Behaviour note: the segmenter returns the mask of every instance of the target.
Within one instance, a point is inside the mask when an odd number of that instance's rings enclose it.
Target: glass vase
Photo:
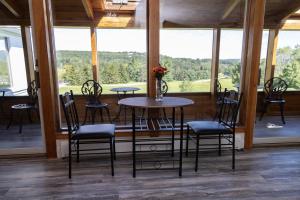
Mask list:
[[[163,96],[161,88],[162,84],[161,78],[156,78],[156,96],[155,100],[158,101],[163,101]]]

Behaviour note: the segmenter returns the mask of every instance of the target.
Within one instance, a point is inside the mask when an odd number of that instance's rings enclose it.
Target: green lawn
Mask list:
[[[187,82],[183,83],[182,81],[176,81],[168,82],[168,86],[169,88],[168,92],[170,93],[185,92],[209,92],[210,90],[210,80],[201,80],[197,81]],[[146,83],[134,82],[133,83],[121,84],[102,84],[103,90],[103,94],[115,94],[109,90],[116,87],[122,87],[126,86],[131,87],[137,87],[141,89],[135,93],[146,93]],[[75,94],[81,94],[81,86],[62,86],[64,87],[60,87],[59,92],[63,93],[72,89]],[[231,81],[232,80],[228,78],[226,79],[220,79],[220,82],[222,86],[223,90],[224,88],[233,89],[234,87]]]

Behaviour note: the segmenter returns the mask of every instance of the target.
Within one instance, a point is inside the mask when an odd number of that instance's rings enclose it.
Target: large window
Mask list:
[[[114,93],[109,90],[113,89],[111,88],[128,86],[133,87],[137,87],[141,89],[136,93],[146,93],[147,70],[146,37],[146,29],[97,29],[97,47],[98,51],[100,76],[99,75],[100,81],[103,87],[103,93]]]
[[[212,30],[183,29],[160,29],[160,63],[168,68],[168,72],[164,79],[168,84],[169,89],[168,92],[210,92],[211,65],[212,51],[213,34]]]
[[[22,42],[21,31],[19,27],[0,27],[0,88],[8,88],[14,92],[25,90],[25,92],[27,87],[26,72]],[[18,94],[22,95],[27,93],[18,92]]]
[[[59,89],[59,93],[63,93],[72,89],[75,94],[81,94],[81,87],[84,82],[88,80],[92,79],[91,51],[90,28],[54,28],[57,62],[57,68]]]
[[[278,38],[277,59],[277,63],[275,68],[275,72],[274,76],[283,78],[287,83],[289,87],[288,86],[288,90],[299,90],[300,88],[300,31],[280,31],[279,34]]]
[[[240,77],[241,59],[243,39],[243,30],[234,30],[222,29],[221,32],[220,48],[219,65],[219,71],[218,78],[222,86],[222,91],[224,88],[231,89],[236,89],[239,87],[240,83]]]

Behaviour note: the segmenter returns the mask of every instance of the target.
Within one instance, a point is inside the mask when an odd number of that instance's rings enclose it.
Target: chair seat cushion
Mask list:
[[[197,134],[217,134],[221,133],[226,134],[231,134],[232,132],[230,128],[226,127],[218,122],[214,121],[192,121],[187,123],[187,125]]]
[[[73,136],[72,139],[90,139],[105,138],[109,138],[114,136],[115,129],[115,125],[113,124],[97,124],[95,125],[86,125],[80,126],[80,127]]]
[[[108,104],[104,103],[89,103],[85,105],[87,108],[103,108],[108,106]]]

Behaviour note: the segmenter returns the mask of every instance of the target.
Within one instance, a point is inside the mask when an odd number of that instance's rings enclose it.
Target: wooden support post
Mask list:
[[[93,76],[93,80],[98,81],[99,81],[98,70],[99,72],[98,64],[97,47],[97,33],[96,26],[95,28],[94,26],[90,28],[91,38],[91,42],[92,58],[92,68]]]
[[[213,44],[212,55],[211,72],[211,85],[210,89],[212,96],[215,96],[216,88],[216,81],[218,78],[219,59],[220,45],[220,40],[221,32],[220,28],[218,28],[213,30]]]
[[[52,22],[51,0],[29,0],[30,17],[32,28],[35,52],[35,56],[38,61],[38,65],[40,89],[39,90],[41,101],[40,109],[42,114],[41,119],[42,128],[45,136],[46,150],[48,158],[56,158],[56,124],[55,113],[57,112],[55,109],[55,102],[57,98],[55,94],[55,86],[54,81],[53,72],[52,68],[54,67],[53,62],[54,50],[50,48],[53,47],[51,39],[53,39],[53,36],[49,36],[52,32],[53,27],[51,22]]]
[[[29,85],[31,81],[35,79],[34,74],[34,69],[33,52],[31,38],[30,31],[30,27],[22,25],[21,28],[22,41],[24,53],[24,58],[25,62],[26,72],[27,84]]]
[[[148,58],[147,56],[148,64],[148,95],[150,97],[155,97],[155,88],[156,82],[154,74],[152,70],[153,67],[159,65],[160,55],[159,46],[160,42],[159,38],[160,26],[160,15],[159,17],[160,11],[159,13],[160,7],[160,1],[158,0],[147,0],[147,50]]]
[[[267,81],[274,76],[274,74],[276,63],[276,56],[278,40],[278,29],[273,29],[269,31],[268,46],[267,52],[265,76],[264,78],[265,82]]]
[[[241,80],[241,91],[244,95],[240,114],[241,123],[245,125],[245,148],[251,148],[253,144],[253,133],[256,116],[257,92],[257,88],[259,73],[260,55],[264,21],[265,9],[265,0],[247,0],[246,3],[244,22],[244,31],[242,59]]]
[[[160,43],[159,37],[160,35],[160,19],[159,15],[160,5],[160,1],[158,0],[147,0],[147,58],[148,70],[147,91],[147,95],[154,98],[156,94],[156,81],[152,68],[159,65],[160,57],[159,45]],[[160,117],[159,116],[159,109],[149,109],[148,112],[148,119]],[[151,136],[159,136],[159,132],[155,131]],[[150,124],[149,124],[153,129],[158,127],[157,123],[156,125],[155,123],[154,127]]]

